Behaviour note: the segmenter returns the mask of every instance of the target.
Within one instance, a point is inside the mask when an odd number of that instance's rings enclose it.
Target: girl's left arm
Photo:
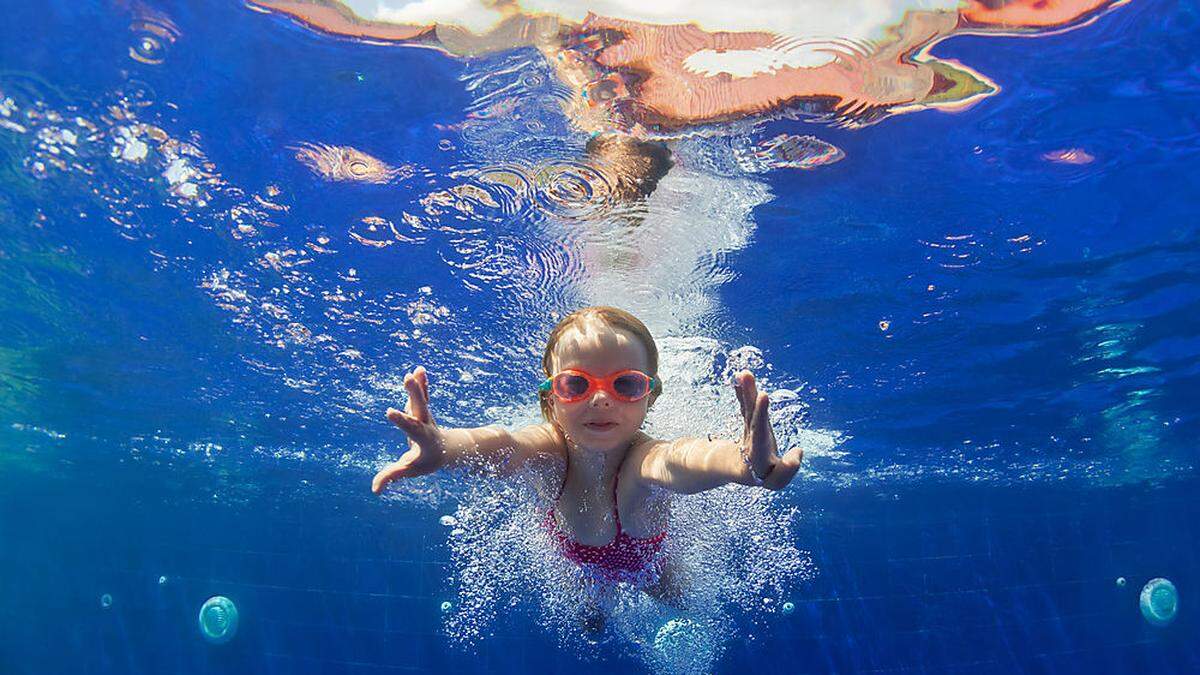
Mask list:
[[[751,372],[743,371],[736,376],[734,384],[745,425],[741,443],[720,439],[683,438],[670,441],[649,441],[639,466],[643,482],[683,494],[693,494],[732,483],[778,490],[787,486],[797,473],[803,456],[802,448],[793,448],[781,457],[777,454],[775,437],[768,416],[769,396],[757,391],[755,380]]]

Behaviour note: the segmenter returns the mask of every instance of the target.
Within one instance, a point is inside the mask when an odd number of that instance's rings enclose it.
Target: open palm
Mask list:
[[[789,484],[797,472],[803,457],[803,451],[800,447],[793,448],[782,456],[778,456],[775,436],[769,420],[769,398],[767,394],[758,392],[755,378],[750,371],[742,371],[736,375],[734,387],[739,401],[744,422],[744,428],[741,449],[754,474],[763,478],[763,487],[773,490],[781,489]]]
[[[388,408],[386,417],[407,435],[410,447],[398,460],[387,465],[376,474],[372,482],[372,491],[377,494],[390,482],[399,478],[425,475],[441,467],[444,447],[440,431],[429,410],[428,379],[424,367],[418,367],[411,373],[405,375],[404,384],[409,397],[404,411]]]

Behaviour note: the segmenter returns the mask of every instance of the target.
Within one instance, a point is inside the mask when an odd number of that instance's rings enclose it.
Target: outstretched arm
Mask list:
[[[644,481],[678,493],[693,494],[732,483],[778,490],[787,486],[798,471],[803,455],[802,448],[793,448],[781,457],[777,455],[775,437],[768,418],[769,397],[764,393],[758,393],[753,375],[746,370],[736,376],[735,387],[745,424],[741,442],[691,438],[655,442],[647,451],[641,464],[642,477]]]
[[[398,460],[387,465],[376,474],[372,482],[372,491],[378,495],[389,482],[400,478],[420,476],[445,468],[464,466],[484,468],[499,468],[504,476],[513,473],[528,459],[537,455],[555,453],[560,440],[550,424],[535,425],[513,432],[497,427],[443,429],[436,424],[429,410],[428,377],[424,368],[419,367],[403,379],[409,400],[404,411],[388,408],[387,418],[406,433],[411,447]]]

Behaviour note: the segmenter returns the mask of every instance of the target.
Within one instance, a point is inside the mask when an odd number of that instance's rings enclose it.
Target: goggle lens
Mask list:
[[[554,381],[554,386],[555,392],[560,398],[574,400],[582,397],[586,395],[591,387],[589,381],[584,377],[580,375],[567,373],[563,373],[556,377]]]
[[[615,378],[612,384],[613,391],[620,397],[630,400],[636,400],[641,398],[648,394],[649,390],[649,378],[640,374],[627,373]]]

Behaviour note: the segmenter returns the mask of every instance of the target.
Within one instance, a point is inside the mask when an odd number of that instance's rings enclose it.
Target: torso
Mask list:
[[[562,532],[580,544],[587,546],[604,546],[613,543],[618,535],[618,519],[620,524],[620,532],[636,539],[656,537],[667,529],[665,500],[655,495],[655,491],[640,480],[639,466],[650,446],[650,438],[641,432],[635,437],[620,464],[615,478],[616,496],[614,505],[612,483],[600,486],[582,484],[579,476],[573,470],[567,455],[566,443],[562,443],[562,470],[548,473],[545,493],[553,500],[561,486],[561,495],[551,503],[553,518]]]

